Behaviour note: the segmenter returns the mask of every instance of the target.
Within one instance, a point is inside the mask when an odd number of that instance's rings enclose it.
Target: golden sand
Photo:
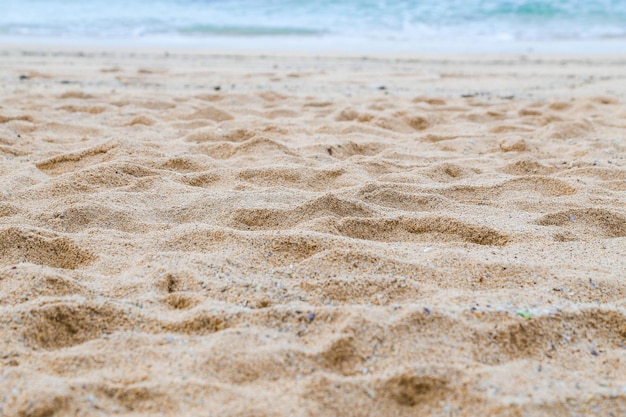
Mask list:
[[[0,54],[0,416],[126,415],[139,416],[515,416],[626,415],[626,84],[623,79],[626,57],[457,57],[385,58],[209,55],[203,53],[110,50],[101,52],[5,47]]]

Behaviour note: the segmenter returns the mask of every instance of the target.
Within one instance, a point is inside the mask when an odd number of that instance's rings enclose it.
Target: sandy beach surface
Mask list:
[[[626,410],[626,56],[442,56],[400,57],[235,55],[187,51],[59,49],[13,45],[0,48],[0,416],[480,416],[625,416]]]

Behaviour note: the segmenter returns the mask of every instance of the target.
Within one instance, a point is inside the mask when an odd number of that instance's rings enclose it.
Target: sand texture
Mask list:
[[[79,51],[8,47],[0,51],[0,415],[5,416],[535,416],[626,416],[626,99],[625,58],[447,57],[402,58],[226,56],[185,52]]]

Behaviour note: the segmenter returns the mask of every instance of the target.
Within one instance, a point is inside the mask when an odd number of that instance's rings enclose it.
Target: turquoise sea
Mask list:
[[[115,44],[169,44],[213,47],[223,45],[256,46],[263,44],[280,48],[338,48],[363,50],[374,49],[418,50],[440,44],[476,46],[483,44],[494,45],[554,43],[610,41],[615,44],[626,40],[626,0],[441,0],[437,1],[417,0],[320,0],[316,1],[294,0],[0,0],[0,38],[57,41],[107,42]]]

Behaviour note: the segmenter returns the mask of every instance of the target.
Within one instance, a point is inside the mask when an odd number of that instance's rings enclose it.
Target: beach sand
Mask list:
[[[456,56],[389,57],[232,55],[179,51],[88,50],[9,46],[0,49],[0,416],[128,415],[209,416],[622,416],[626,414],[626,140],[626,57]]]

